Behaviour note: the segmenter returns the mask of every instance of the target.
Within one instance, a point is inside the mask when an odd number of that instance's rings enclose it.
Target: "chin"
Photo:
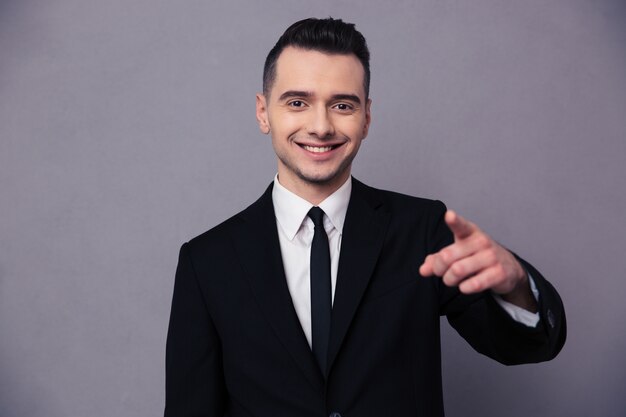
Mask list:
[[[299,172],[297,174],[300,179],[308,183],[316,185],[327,185],[335,183],[342,180],[344,176],[344,172],[335,172],[323,174],[321,173],[310,175],[305,173]]]
[[[335,185],[339,182],[343,183],[349,176],[352,158],[344,160],[339,163],[333,164],[297,164],[293,163],[287,158],[282,158],[279,154],[279,165],[284,171],[286,176],[290,177],[295,180],[296,178],[304,183],[316,186],[322,186]]]

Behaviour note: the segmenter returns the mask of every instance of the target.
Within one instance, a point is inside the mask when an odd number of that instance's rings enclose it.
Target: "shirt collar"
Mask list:
[[[272,192],[272,199],[277,220],[289,240],[293,240],[309,211],[313,205],[282,186],[278,180],[278,174],[274,179],[274,184]],[[351,176],[347,181],[338,189],[324,200],[318,205],[325,213],[335,228],[341,233],[343,228],[346,215],[352,187]]]

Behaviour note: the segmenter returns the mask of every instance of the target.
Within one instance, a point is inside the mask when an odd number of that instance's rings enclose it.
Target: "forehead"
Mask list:
[[[355,94],[364,99],[365,94],[364,87],[364,70],[362,64],[354,54],[330,54],[318,51],[289,47],[284,49],[277,60],[275,81],[272,90],[272,96],[280,96],[283,92],[291,90],[307,91],[322,95],[327,93],[331,94],[342,93]]]

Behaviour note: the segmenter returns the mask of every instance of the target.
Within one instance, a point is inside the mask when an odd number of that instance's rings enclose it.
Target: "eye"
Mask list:
[[[351,104],[343,103],[339,103],[334,106],[337,110],[344,111],[348,111],[353,110],[353,106],[349,105]]]
[[[288,103],[289,106],[299,108],[304,106],[304,103],[302,101],[298,100],[294,100]]]

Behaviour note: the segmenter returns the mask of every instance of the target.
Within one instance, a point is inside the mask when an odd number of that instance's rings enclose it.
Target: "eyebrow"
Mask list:
[[[308,98],[313,96],[314,94],[308,91],[288,90],[279,96],[279,102],[289,98],[299,97]],[[351,94],[342,93],[338,94],[332,95],[331,100],[344,100],[351,101],[358,104],[362,104],[360,99],[357,95]]]

